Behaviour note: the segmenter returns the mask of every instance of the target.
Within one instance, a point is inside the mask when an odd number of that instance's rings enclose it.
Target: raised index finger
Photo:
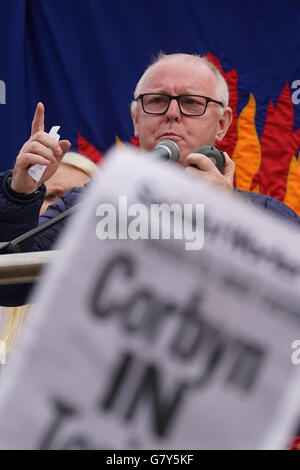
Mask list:
[[[44,116],[45,110],[44,112],[44,107],[43,103],[39,102],[37,105],[32,123],[31,132],[31,136],[32,136],[38,132],[40,131],[44,131]]]

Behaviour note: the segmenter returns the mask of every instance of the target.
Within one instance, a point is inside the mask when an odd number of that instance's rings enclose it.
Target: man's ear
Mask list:
[[[139,137],[138,132],[138,113],[136,107],[137,107],[136,104],[138,103],[133,103],[131,107],[131,115],[134,128],[134,135],[137,139]]]
[[[230,126],[232,122],[232,110],[230,107],[226,107],[224,111],[224,112],[223,116],[219,119],[217,127],[217,131],[215,139],[215,142],[218,143],[223,139],[226,134],[228,129]]]

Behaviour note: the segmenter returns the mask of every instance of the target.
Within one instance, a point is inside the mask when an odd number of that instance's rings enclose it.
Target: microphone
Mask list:
[[[179,159],[180,153],[180,152],[179,148],[177,144],[171,140],[166,139],[159,142],[156,146],[152,151],[147,154],[160,159],[169,160],[175,162]]]

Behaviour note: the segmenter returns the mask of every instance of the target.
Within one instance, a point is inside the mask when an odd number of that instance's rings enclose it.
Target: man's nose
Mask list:
[[[176,99],[171,99],[169,107],[167,112],[166,113],[168,119],[172,119],[176,120],[180,119],[181,115],[181,114],[178,102]]]

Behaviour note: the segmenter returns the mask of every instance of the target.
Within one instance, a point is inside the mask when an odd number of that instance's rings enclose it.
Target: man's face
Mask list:
[[[139,138],[141,148],[150,152],[161,140],[170,139],[178,144],[180,151],[180,158],[179,162],[183,164],[186,157],[201,145],[214,145],[222,139],[225,133],[222,128],[222,119],[219,120],[220,105],[209,102],[205,114],[201,116],[188,116],[181,114],[176,100],[171,101],[168,111],[162,115],[153,115],[144,113],[140,100],[137,103],[136,113],[132,115],[135,132],[135,136]],[[205,64],[198,63],[193,60],[189,61],[176,58],[172,60],[163,60],[151,68],[144,79],[140,93],[156,92],[171,95],[193,94],[206,96],[217,100],[215,91],[216,81],[214,74]]]

